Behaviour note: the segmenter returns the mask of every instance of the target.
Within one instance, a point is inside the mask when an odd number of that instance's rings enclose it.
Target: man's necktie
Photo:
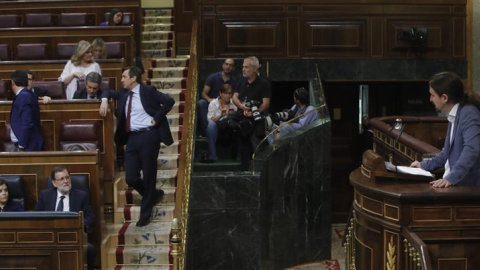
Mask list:
[[[130,120],[132,104],[133,93],[131,90],[128,95],[129,95],[128,98],[127,116],[126,119],[126,131],[127,133],[130,132]]]
[[[95,99],[97,97],[93,96],[90,96],[90,99]]]
[[[60,198],[60,200],[57,206],[56,212],[57,211],[63,211],[64,207],[64,205],[63,201],[65,197],[65,196],[62,195]]]

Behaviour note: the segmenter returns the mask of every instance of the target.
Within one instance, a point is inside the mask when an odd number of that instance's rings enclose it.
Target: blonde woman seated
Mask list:
[[[88,41],[80,40],[77,45],[75,51],[70,60],[66,64],[62,73],[59,78],[59,81],[63,81],[66,86],[66,99],[71,100],[74,94],[77,89],[77,80],[85,80],[86,75],[91,72],[98,72],[101,76],[101,70],[99,64],[94,61],[93,54],[93,47]]]
[[[92,41],[92,45],[93,49],[94,59],[106,59],[107,54],[107,50],[105,41],[101,38],[97,38]]]

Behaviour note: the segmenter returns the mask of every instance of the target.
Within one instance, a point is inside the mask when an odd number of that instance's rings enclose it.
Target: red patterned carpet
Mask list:
[[[291,268],[287,268],[284,270],[341,270],[340,266],[337,260],[333,259],[334,260],[327,260],[310,263],[292,267]]]
[[[344,250],[342,244],[342,239],[345,232],[345,224],[332,224],[332,230],[331,255],[332,259],[308,263],[284,269],[285,270],[340,270],[344,269],[345,260],[344,259]]]

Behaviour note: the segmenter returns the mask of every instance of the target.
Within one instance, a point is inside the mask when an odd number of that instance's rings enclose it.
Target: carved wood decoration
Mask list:
[[[269,57],[288,58],[308,57],[327,58],[415,58],[420,56],[426,58],[464,59],[466,55],[466,0],[455,0],[446,2],[422,1],[364,1],[360,4],[356,1],[343,1],[333,4],[326,1],[291,1],[287,3],[280,1],[250,1],[240,4],[234,1],[222,1],[212,0],[202,2],[199,8],[202,31],[202,53],[205,58],[219,58],[229,56],[241,57],[251,54]],[[413,28],[427,30],[427,36],[423,45],[414,44],[407,35]]]
[[[396,181],[372,181],[366,177],[357,169],[350,174],[350,181],[355,188],[354,221],[355,241],[351,250],[355,250],[354,267],[348,265],[347,269],[421,269],[408,267],[405,257],[401,236],[402,232],[407,229],[420,241],[426,245],[424,252],[429,254],[431,264],[429,269],[456,270],[460,269],[471,270],[477,269],[480,261],[477,254],[480,250],[480,235],[479,224],[480,202],[478,195],[480,191],[479,187],[464,187],[460,186],[448,189],[432,189],[428,183],[416,183],[403,179]]]
[[[27,269],[50,270],[82,270],[86,261],[84,248],[87,242],[86,237],[83,231],[83,219],[82,215],[65,218],[66,217],[55,217],[52,215],[47,218],[41,219],[32,212],[30,213],[24,213],[23,217],[2,217],[0,220],[0,259],[2,263],[2,269]]]

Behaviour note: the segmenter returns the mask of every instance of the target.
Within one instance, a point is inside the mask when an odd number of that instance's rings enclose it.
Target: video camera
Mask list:
[[[275,113],[270,116],[266,116],[265,119],[266,130],[270,130],[273,128],[273,124],[280,125],[280,122],[283,121],[288,121],[294,118],[295,116],[295,111],[293,111],[289,109],[286,109],[281,112],[279,112]]]
[[[245,106],[251,109],[253,115],[254,121],[259,121],[263,118],[262,117],[258,109],[258,105],[259,106],[263,103],[260,101],[255,100],[251,100],[247,102],[246,101]]]

